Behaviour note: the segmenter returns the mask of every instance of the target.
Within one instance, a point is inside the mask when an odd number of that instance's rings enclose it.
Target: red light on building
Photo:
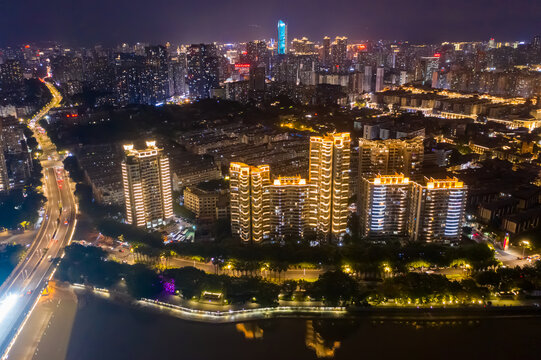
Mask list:
[[[236,65],[235,63],[235,68],[249,68],[250,66],[250,64],[246,63],[237,63]]]
[[[360,51],[364,50],[366,49],[366,45],[362,44],[358,45],[357,49]]]
[[[27,49],[30,48],[30,45],[25,45],[26,50]]]
[[[247,55],[247,51],[244,51],[240,54],[244,55]]]
[[[441,54],[439,53],[435,53],[434,56],[435,57],[439,58],[440,56],[441,58]]]

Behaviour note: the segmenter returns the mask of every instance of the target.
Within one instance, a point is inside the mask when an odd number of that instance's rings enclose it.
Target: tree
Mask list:
[[[140,264],[131,266],[125,280],[129,292],[131,296],[137,299],[143,298],[154,299],[163,291],[159,276],[155,272]]]
[[[309,295],[316,298],[321,299],[327,304],[336,306],[337,305],[341,305],[349,303],[355,300],[358,294],[359,286],[357,282],[348,275],[341,271],[329,271],[319,276],[318,280],[312,285],[308,291]]]

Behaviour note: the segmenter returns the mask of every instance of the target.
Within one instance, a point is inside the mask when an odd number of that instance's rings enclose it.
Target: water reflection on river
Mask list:
[[[67,358],[71,360],[106,359],[233,359],[237,360],[296,359],[406,359],[505,359],[538,358],[541,347],[538,340],[541,327],[541,319],[536,317],[465,319],[445,319],[407,320],[372,318],[330,320],[314,319],[282,319],[258,321],[234,324],[209,324],[189,322],[162,314],[130,308],[92,297],[79,309],[71,339]]]

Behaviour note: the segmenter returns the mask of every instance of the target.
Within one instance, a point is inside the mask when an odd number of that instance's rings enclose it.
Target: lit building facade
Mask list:
[[[341,238],[346,232],[348,216],[351,140],[349,133],[335,133],[324,136],[313,136],[310,140],[309,181],[313,186],[310,190],[310,199],[309,222],[312,228],[316,230],[322,240],[327,240],[331,237],[337,239]]]
[[[125,155],[122,165],[122,174],[126,212],[126,219],[128,223],[141,227],[153,227],[164,225],[168,219],[173,216],[173,209],[171,187],[171,179],[169,161],[167,157],[163,155],[163,150],[157,147],[155,141],[146,141],[147,148],[142,150],[135,149],[133,145],[124,145]]]
[[[397,172],[405,174],[409,176],[419,171],[423,163],[424,153],[423,137],[419,136],[414,138],[408,139],[369,140],[361,138],[359,141],[359,177],[380,175],[391,175]]]
[[[237,162],[231,162],[229,172],[230,180],[230,191],[231,223],[232,233],[240,237],[243,243],[247,243],[251,242],[258,243],[262,241],[268,234],[269,230],[268,203],[268,193],[266,188],[270,182],[270,170],[268,165],[261,165],[256,167]]]
[[[237,162],[231,162],[229,171],[230,181],[230,207],[232,232],[245,243],[259,243],[265,239],[282,240],[287,237],[302,238],[308,232],[317,234],[320,241],[325,241],[330,238],[339,240],[346,232],[349,212],[349,193],[350,149],[351,141],[349,133],[338,133],[320,137],[312,137],[310,147],[310,177],[309,181],[298,176],[286,177],[279,177],[271,181],[269,165],[252,166]]]
[[[467,198],[467,186],[456,178],[439,179],[425,178],[419,183],[413,181],[412,188],[409,227],[409,235],[412,240],[429,242],[440,241],[460,241]]]
[[[287,52],[287,25],[284,21],[280,20],[279,20],[277,25],[278,37],[277,50],[277,54],[282,55],[286,54]]]
[[[279,177],[273,181],[272,185],[268,187],[270,204],[269,212],[270,220],[270,237],[277,239],[282,239],[289,236],[302,238],[308,226],[307,221],[307,215],[309,208],[309,191],[311,186],[306,180],[297,175],[296,177]]]
[[[378,175],[374,177],[362,179],[361,188],[361,199],[359,207],[361,231],[361,235],[366,237],[373,236],[407,236],[409,215],[409,199],[411,191],[411,184],[409,179],[402,174],[396,174],[394,175]]]

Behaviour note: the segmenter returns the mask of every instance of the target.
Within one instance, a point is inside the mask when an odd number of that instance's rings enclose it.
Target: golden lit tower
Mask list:
[[[467,197],[467,186],[456,178],[439,179],[425,178],[422,182],[413,182],[411,206],[409,225],[409,235],[412,240],[420,240],[428,242],[439,241],[459,241],[461,236]]]
[[[159,149],[156,145],[155,141],[146,141],[147,148],[143,150],[136,150],[133,145],[124,145],[125,158],[122,164],[122,170],[124,193],[126,209],[127,222],[141,227],[153,227],[165,224],[166,220],[173,216],[170,167],[168,158],[163,155],[163,149]]]
[[[379,175],[375,177],[362,179],[360,195],[362,199],[359,204],[361,235],[366,236],[392,235],[403,236],[407,234],[407,228],[409,217],[409,198],[411,190],[411,184],[408,178],[401,174],[393,175]]]
[[[312,186],[310,193],[310,203],[309,220],[310,226],[314,229],[326,240],[331,236],[338,239],[345,234],[348,216],[349,194],[350,150],[351,139],[349,133],[334,133],[323,136],[313,136],[310,140],[309,181]]]
[[[243,242],[261,242],[268,234],[269,229],[268,212],[269,208],[268,199],[268,192],[266,188],[270,181],[270,173],[268,165],[261,165],[256,167],[241,163],[235,162],[231,162],[229,172],[230,180],[230,190],[231,222],[232,232],[240,237]]]

